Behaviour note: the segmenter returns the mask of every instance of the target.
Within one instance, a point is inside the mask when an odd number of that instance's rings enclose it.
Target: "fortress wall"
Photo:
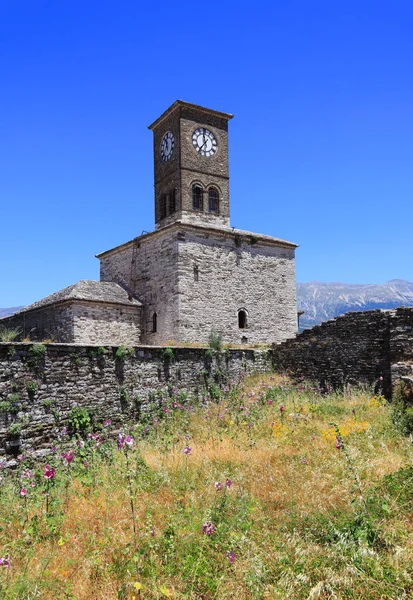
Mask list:
[[[206,385],[237,379],[242,375],[271,370],[271,363],[268,352],[250,349],[222,352],[212,354],[204,348],[173,348],[173,360],[168,359],[164,348],[143,346],[132,348],[122,360],[116,358],[116,347],[101,348],[90,346],[49,344],[45,346],[30,344],[12,344],[0,343],[0,456],[10,457],[32,447],[41,453],[52,446],[57,434],[62,428],[72,408],[78,406],[94,410],[98,424],[109,418],[118,424],[123,415],[136,418],[149,402],[153,402],[153,393],[160,390],[166,393],[174,385],[178,390],[189,394],[191,403],[202,399]],[[21,433],[17,437],[11,435],[10,427],[15,423],[21,424]]]
[[[342,387],[351,384],[364,383],[390,396],[392,387],[400,373],[412,372],[413,356],[413,308],[401,308],[393,310],[379,310],[348,313],[305,331],[296,337],[272,348],[274,369],[290,371],[293,375],[312,379],[322,386]]]

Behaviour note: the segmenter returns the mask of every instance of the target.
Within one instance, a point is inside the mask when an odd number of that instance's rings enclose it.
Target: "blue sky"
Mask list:
[[[147,128],[177,98],[236,115],[230,124],[231,225],[297,242],[297,281],[309,280],[378,283],[394,278],[412,280],[413,154],[413,5],[412,1],[299,0],[284,2],[183,1],[91,0],[0,0],[0,307],[28,304],[81,279],[99,279],[99,264],[94,255],[154,228],[152,134]]]

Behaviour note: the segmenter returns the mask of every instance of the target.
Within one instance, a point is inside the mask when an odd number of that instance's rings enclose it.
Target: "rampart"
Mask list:
[[[413,376],[413,308],[401,308],[391,310],[379,310],[348,313],[305,331],[296,337],[278,345],[273,345],[272,354],[274,368],[317,381],[324,388],[330,386],[334,388],[363,383],[390,397],[392,388],[399,376]]]
[[[177,399],[187,394],[189,404],[201,401],[207,387],[223,385],[246,374],[268,371],[271,367],[269,352],[251,349],[216,352],[203,348],[167,348],[141,346],[129,349],[124,348],[52,344],[12,344],[0,343],[0,456],[16,456],[28,448],[33,448],[40,455],[52,446],[57,434],[66,423],[73,408],[83,407],[95,413],[97,423],[109,419],[118,424],[125,417],[138,419],[141,412],[152,402],[158,401],[160,393],[167,396],[174,387]]]

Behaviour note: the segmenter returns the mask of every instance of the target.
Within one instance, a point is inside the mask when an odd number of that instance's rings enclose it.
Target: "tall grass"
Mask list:
[[[143,413],[140,424],[121,428],[107,422],[83,440],[71,440],[61,431],[62,447],[47,457],[49,466],[36,464],[29,456],[20,458],[16,471],[2,470],[0,513],[0,598],[95,599],[138,598],[221,599],[410,598],[413,590],[412,534],[413,480],[411,441],[395,432],[385,400],[362,390],[349,389],[347,393],[322,396],[316,387],[303,383],[296,385],[275,374],[234,383],[221,390],[219,399],[212,403],[207,394],[199,408],[191,407],[175,388],[152,412]],[[53,477],[44,476],[55,469]]]

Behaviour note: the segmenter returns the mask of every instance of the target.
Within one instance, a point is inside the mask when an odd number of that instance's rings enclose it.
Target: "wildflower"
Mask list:
[[[61,453],[61,457],[63,458],[66,465],[67,466],[72,462],[75,456],[75,451],[71,449],[67,452],[63,452]]]
[[[231,565],[232,564],[235,562],[235,561],[237,557],[235,553],[231,551],[227,551],[226,553],[226,557],[227,557]]]
[[[56,472],[56,468],[52,468],[48,465],[45,466],[44,477],[48,480],[52,480],[54,477]]]
[[[22,488],[20,491],[20,495],[21,497],[25,497],[27,494],[27,490],[26,488]]]
[[[224,486],[225,485],[221,483],[216,481],[214,484],[214,487],[219,491],[223,489]]]
[[[203,525],[202,530],[203,534],[208,536],[212,535],[215,529],[215,527],[213,523],[209,521],[206,521]]]
[[[192,449],[193,448],[188,446],[184,448],[183,453],[187,456],[191,455]]]
[[[6,567],[6,568],[10,568],[10,560],[9,555],[5,555],[7,556],[0,558],[0,565]]]
[[[134,438],[130,435],[127,435],[124,440],[125,444],[126,444],[130,447],[132,446],[134,442]]]
[[[281,415],[283,413],[285,409],[284,405],[281,405],[279,410],[280,410]]]
[[[302,458],[301,461],[303,464],[308,464],[307,460],[305,459],[307,458]]]
[[[233,484],[232,480],[228,478],[227,477],[225,484],[226,488],[231,488]]]
[[[355,417],[356,416],[356,412],[354,408],[352,409],[352,413]]]
[[[190,440],[191,439],[191,435],[190,434],[186,434],[185,436],[187,440]]]
[[[32,488],[36,487],[36,482],[34,481],[32,481],[30,485],[32,486],[30,487],[34,487]]]
[[[123,449],[124,443],[124,437],[122,433],[119,433],[118,440],[118,449],[121,450]]]
[[[63,427],[61,431],[61,435],[64,436],[68,435],[67,434],[67,427]]]
[[[339,436],[336,436],[336,447],[339,451],[341,448],[341,442]]]
[[[21,456],[20,454],[17,458],[17,460],[22,461],[24,460],[25,456],[21,454]]]
[[[112,421],[109,419],[108,419],[104,421],[104,427],[109,427],[107,426],[111,425]]]
[[[272,405],[273,404],[273,400],[269,399],[271,400],[268,400],[268,405]]]
[[[153,525],[151,528],[151,537],[155,537],[155,530]]]

